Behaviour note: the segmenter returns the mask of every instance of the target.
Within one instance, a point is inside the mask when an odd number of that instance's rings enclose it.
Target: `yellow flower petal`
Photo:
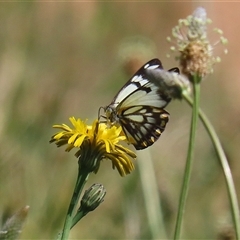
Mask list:
[[[74,144],[75,147],[80,147],[85,139],[86,137],[86,135],[83,135],[78,138],[77,139]]]
[[[80,162],[81,166],[91,167],[91,171],[97,172],[100,162],[104,158],[112,161],[113,168],[117,168],[121,176],[123,176],[131,172],[135,168],[130,158],[136,158],[136,155],[130,150],[126,148],[118,143],[127,139],[122,133],[122,128],[114,126],[109,127],[106,123],[101,123],[97,120],[94,121],[92,125],[88,125],[80,119],[76,119],[73,117],[68,118],[73,126],[74,127],[70,127],[65,124],[59,125],[54,125],[54,128],[58,128],[64,130],[57,133],[53,136],[51,142],[55,142],[57,146],[61,146],[67,144],[66,151],[70,151],[74,148],[78,148],[76,155],[78,157],[84,157],[84,162]],[[86,156],[84,153],[90,154],[90,156]]]

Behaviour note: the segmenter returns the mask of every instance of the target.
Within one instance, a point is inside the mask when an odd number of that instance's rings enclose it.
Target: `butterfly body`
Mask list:
[[[145,69],[162,69],[162,65],[159,59],[153,59],[140,68],[126,84],[122,87],[109,106],[104,107],[107,121],[113,124],[120,124],[127,139],[137,150],[146,148],[154,143],[160,136],[164,130],[169,118],[169,113],[163,108],[169,103],[171,98],[167,97],[157,84],[149,80]]]

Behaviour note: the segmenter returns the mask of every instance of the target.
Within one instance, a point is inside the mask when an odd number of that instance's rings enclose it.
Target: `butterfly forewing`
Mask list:
[[[163,94],[159,89],[159,87],[154,84],[150,82],[147,82],[146,84],[140,87],[127,96],[125,97],[124,101],[120,102],[117,107],[117,109],[125,108],[125,107],[138,105],[142,105],[151,106],[159,108],[163,108],[169,103],[170,99],[170,98]]]
[[[121,103],[124,99],[130,95],[135,91],[136,91],[141,87],[148,83],[149,81],[147,78],[145,71],[145,69],[162,69],[162,64],[160,60],[158,59],[153,59],[140,68],[133,76],[120,90],[116,95],[112,102],[112,104],[117,104]]]
[[[154,143],[160,136],[164,130],[169,118],[168,117],[168,112],[163,109],[171,99],[163,93],[157,84],[149,80],[145,69],[162,69],[162,65],[159,59],[153,59],[140,68],[128,82],[123,86],[115,97],[110,105],[105,108],[106,116],[107,118],[112,124],[117,123],[121,125],[125,135],[130,143],[138,150],[146,148]],[[174,68],[169,71],[177,72],[178,68]]]

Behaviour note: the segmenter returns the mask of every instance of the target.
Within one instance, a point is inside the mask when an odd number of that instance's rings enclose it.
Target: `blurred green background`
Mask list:
[[[237,24],[240,19],[240,3],[206,2],[134,2],[39,2],[0,3],[0,167],[0,211],[2,220],[27,204],[31,208],[21,236],[22,239],[47,239],[54,238],[62,227],[77,175],[77,160],[72,153],[65,153],[63,148],[58,149],[49,143],[50,137],[56,132],[51,125],[58,123],[69,123],[68,117],[72,116],[88,119],[90,124],[97,116],[99,106],[108,105],[119,89],[129,78],[134,70],[153,57],[160,58],[166,70],[178,65],[173,58],[166,58],[170,46],[166,41],[177,21],[191,14],[196,7],[201,6],[206,8],[208,15],[213,21],[209,28],[220,27],[229,41],[228,48],[229,54],[225,56],[222,52],[223,48],[218,44],[213,51],[222,57],[222,62],[216,65],[214,74],[207,77],[202,84],[201,106],[210,118],[220,136],[229,160],[239,197],[240,183],[239,143],[240,137],[240,105],[239,30]],[[103,184],[107,190],[105,201],[99,208],[85,217],[72,231],[71,237],[77,239],[150,239],[148,225],[143,200],[137,161],[135,162],[136,170],[131,175],[121,178],[116,170],[112,170],[110,161],[104,161],[97,175],[92,175],[87,183],[87,187],[96,182]],[[219,234],[232,225],[225,182],[213,148],[203,127],[199,123],[195,158],[183,230],[183,238],[194,239],[216,239]],[[168,236],[172,238],[186,155],[191,111],[185,102],[173,101],[167,108],[171,115],[170,121],[163,135],[153,147],[149,148],[155,168]],[[210,34],[211,42],[215,42],[219,38],[214,34]],[[130,57],[131,62],[126,61],[126,56]]]

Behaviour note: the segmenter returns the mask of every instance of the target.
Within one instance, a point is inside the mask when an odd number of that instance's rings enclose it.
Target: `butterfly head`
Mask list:
[[[116,110],[113,104],[111,104],[109,105],[105,107],[104,106],[105,117],[107,121],[107,124],[110,125],[110,126],[118,123],[118,117],[116,111]]]

